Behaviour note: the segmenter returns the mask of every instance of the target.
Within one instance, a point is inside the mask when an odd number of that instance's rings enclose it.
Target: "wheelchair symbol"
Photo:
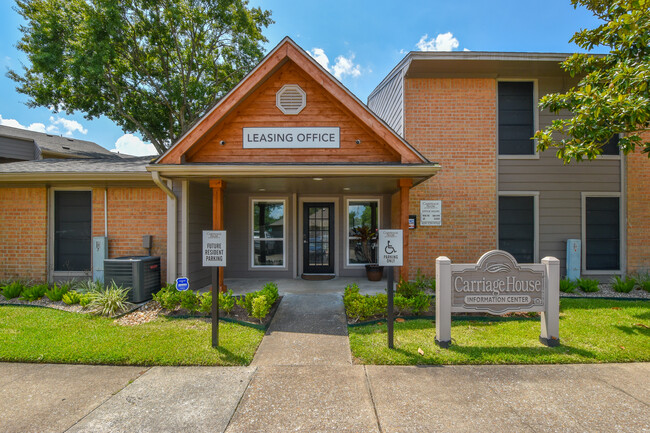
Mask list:
[[[388,254],[392,254],[396,252],[396,249],[390,244],[390,240],[388,240],[385,249],[385,253]]]

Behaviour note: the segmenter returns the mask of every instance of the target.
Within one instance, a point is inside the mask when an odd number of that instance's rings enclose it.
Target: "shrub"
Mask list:
[[[62,300],[65,304],[70,305],[79,304],[81,301],[82,295],[75,291],[71,291],[67,292],[62,295]]]
[[[212,305],[212,296],[211,292],[206,292],[198,296],[198,311],[207,314],[211,313]]]
[[[198,310],[199,304],[199,300],[195,292],[191,290],[186,290],[181,292],[180,293],[180,306],[190,311],[190,312],[194,312]]]
[[[400,295],[395,295],[394,298],[394,307],[398,315],[403,314],[409,310],[410,308],[409,299],[404,297]]]
[[[636,284],[637,283],[638,284],[640,288],[648,292],[650,292],[650,273],[646,272],[640,272],[635,275]]]
[[[279,293],[277,284],[273,282],[267,282],[263,287],[260,292],[263,295],[267,297],[266,301],[271,307],[275,303],[279,296]]]
[[[347,316],[357,321],[364,320],[373,316],[385,314],[387,307],[387,294],[378,294],[374,296],[366,295],[360,295],[358,286],[354,284],[347,287],[344,292],[344,303]]]
[[[96,291],[89,294],[90,298],[89,307],[96,313],[105,316],[113,316],[127,309],[128,305],[127,299],[130,288],[123,288],[122,286],[118,286],[113,282],[108,286],[103,288],[103,290]]]
[[[577,284],[580,289],[585,292],[590,293],[597,292],[600,290],[599,287],[599,281],[594,279],[581,278],[577,280]]]
[[[260,295],[255,297],[252,301],[252,316],[258,319],[262,323],[263,318],[269,313],[272,302],[271,304],[265,295]]]
[[[18,281],[14,281],[2,287],[2,292],[3,296],[7,299],[12,299],[20,296],[25,288],[24,284]]]
[[[91,294],[80,294],[80,299],[79,304],[84,308],[88,306],[92,300],[92,298]]]
[[[228,291],[223,293],[219,293],[219,308],[225,312],[226,314],[230,313],[235,304],[235,299],[232,290],[228,290]]]
[[[568,293],[573,293],[575,290],[577,286],[577,282],[569,279],[565,278],[560,280],[560,286],[559,288],[561,292]]]
[[[409,299],[408,303],[411,310],[414,315],[420,314],[421,312],[426,311],[430,308],[430,297],[426,293],[420,292],[419,294]]]
[[[39,284],[41,285],[36,285],[29,287],[24,288],[21,294],[21,299],[28,301],[34,301],[39,299],[43,297],[48,289],[48,284]]]
[[[416,281],[415,282],[416,286],[422,290],[427,290],[427,289],[431,290],[435,293],[435,278],[431,277],[428,277],[422,273],[421,273],[420,269],[417,269]]]
[[[423,291],[418,285],[417,282],[410,282],[403,279],[400,279],[396,289],[396,294],[403,296],[407,298],[411,298],[416,296]]]
[[[251,292],[239,297],[236,301],[236,304],[245,309],[249,315],[250,316],[252,316],[253,302],[254,299],[258,296],[258,292]]]
[[[68,284],[64,284],[60,286],[54,284],[51,288],[46,291],[45,294],[50,300],[56,302],[61,301],[64,295],[70,290],[70,286]]]
[[[621,293],[627,293],[631,292],[634,288],[636,284],[636,280],[627,276],[623,280],[619,276],[615,276],[612,282],[612,287],[614,291]]]
[[[153,295],[153,300],[158,301],[162,308],[169,310],[174,310],[181,305],[181,297],[180,293],[173,284],[167,284],[167,285],[160,290],[160,291]]]

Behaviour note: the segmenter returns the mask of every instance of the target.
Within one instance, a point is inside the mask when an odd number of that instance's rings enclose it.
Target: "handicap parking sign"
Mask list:
[[[184,291],[189,289],[189,283],[188,278],[184,277],[182,277],[176,279],[176,287],[178,291]]]

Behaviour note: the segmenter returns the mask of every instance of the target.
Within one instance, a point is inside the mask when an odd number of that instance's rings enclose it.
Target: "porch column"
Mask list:
[[[409,216],[409,195],[413,182],[411,178],[404,178],[399,180],[400,194],[400,227],[403,232],[403,264],[400,270],[400,277],[407,281],[409,277],[409,224],[408,220]]]
[[[208,183],[213,192],[213,219],[212,230],[224,230],[224,208],[223,204],[224,200],[224,191],[226,186],[226,182],[220,179],[213,179]],[[219,273],[219,280],[218,284],[220,292],[226,292],[226,287],[223,282],[224,278],[223,267]]]

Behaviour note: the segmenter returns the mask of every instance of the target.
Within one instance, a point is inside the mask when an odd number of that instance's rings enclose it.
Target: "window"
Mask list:
[[[531,263],[535,262],[535,196],[499,196],[499,249],[506,251],[513,255],[518,263]]]
[[[347,230],[348,236],[348,246],[347,251],[348,265],[358,265],[378,262],[376,256],[375,245],[379,220],[378,214],[379,200],[350,200],[347,202],[348,224]]]
[[[584,201],[584,232],[585,269],[597,271],[620,271],[620,198],[611,196],[585,196]]]
[[[54,191],[54,270],[68,272],[85,272],[91,270],[91,195],[91,191]]]
[[[253,267],[284,267],[285,263],[285,201],[259,201],[253,200],[252,228],[253,238],[252,245]]]
[[[618,156],[620,153],[618,145],[619,145],[619,135],[615,133],[609,141],[602,146],[602,155],[605,155]]]
[[[534,132],[534,82],[498,82],[498,119],[499,155],[534,155],[535,151],[533,138]]]

